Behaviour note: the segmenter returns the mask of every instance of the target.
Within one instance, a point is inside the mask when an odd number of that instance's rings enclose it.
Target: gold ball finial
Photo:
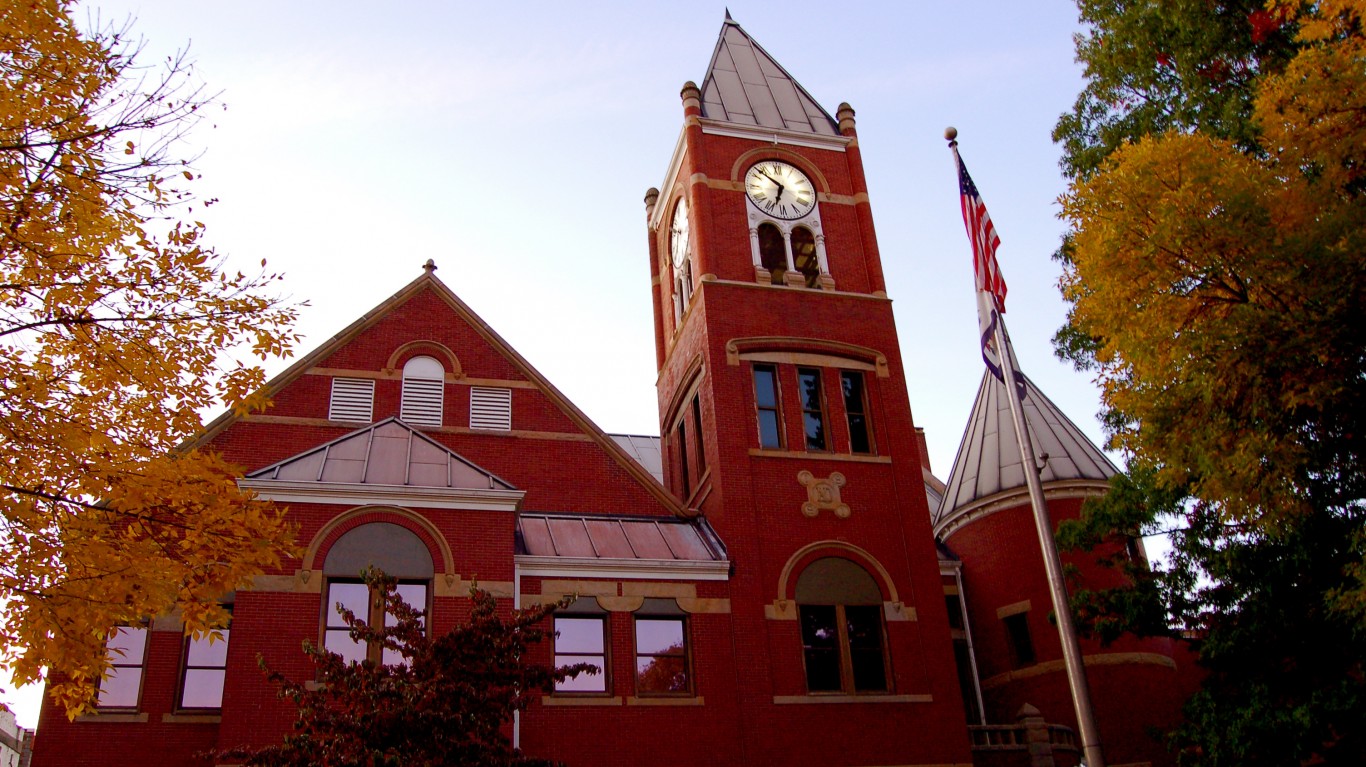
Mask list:
[[[955,127],[949,125],[944,131],[944,136],[947,141],[953,141],[957,138],[958,133]]]

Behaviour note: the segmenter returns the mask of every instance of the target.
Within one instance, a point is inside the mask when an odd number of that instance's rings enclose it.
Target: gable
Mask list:
[[[574,513],[630,513],[661,515],[689,515],[655,477],[568,400],[437,278],[430,265],[423,275],[271,381],[267,388],[274,404],[267,412],[240,416],[229,413],[215,420],[191,447],[209,446],[252,473],[298,458],[285,472],[305,472],[304,457],[368,424],[333,419],[364,410],[330,407],[333,391],[373,390],[371,418],[374,424],[406,413],[405,365],[417,357],[428,357],[440,366],[437,396],[444,398],[437,410],[440,425],[406,422],[428,440],[462,457],[510,485],[524,489],[526,508]],[[485,410],[489,402],[507,403],[508,412],[491,419]],[[356,386],[335,386],[339,378]]]

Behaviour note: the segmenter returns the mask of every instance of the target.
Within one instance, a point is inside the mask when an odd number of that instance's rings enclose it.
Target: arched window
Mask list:
[[[884,641],[882,594],[874,578],[864,569],[850,560],[836,557],[826,557],[815,561],[806,567],[797,581],[795,594],[799,614],[808,691],[814,693],[846,693],[883,692],[888,690],[888,675]]]
[[[394,523],[376,522],[359,526],[342,535],[329,550],[322,569],[327,581],[326,599],[324,603],[324,648],[350,661],[367,660],[389,664],[401,663],[400,653],[377,646],[366,646],[354,640],[337,607],[341,605],[369,624],[375,625],[382,620],[388,625],[394,625],[394,617],[386,614],[379,594],[360,580],[360,573],[367,568],[377,568],[400,581],[396,590],[406,603],[422,610],[428,610],[428,596],[434,568],[429,549],[415,533]]]
[[[445,369],[436,359],[426,356],[417,356],[408,360],[403,367],[402,394],[400,417],[411,425],[442,426]]]
[[[816,244],[814,236],[810,230],[804,227],[797,227],[792,230],[790,238],[795,268],[804,275],[806,287],[820,287],[819,279],[821,271],[816,249]]]
[[[784,284],[784,275],[787,269],[787,259],[784,238],[778,227],[770,223],[763,223],[758,226],[757,230],[761,264],[764,268],[770,272],[773,284]]]

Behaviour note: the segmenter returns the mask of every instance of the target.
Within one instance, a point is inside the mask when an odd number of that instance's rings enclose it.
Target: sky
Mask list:
[[[283,271],[282,296],[301,303],[299,355],[322,343],[416,277],[431,258],[441,279],[602,428],[613,433],[658,434],[653,334],[644,193],[661,184],[682,124],[681,86],[704,78],[727,9],[721,2],[435,2],[91,0],[77,5],[78,19],[120,24],[129,18],[145,44],[140,61],[152,67],[186,48],[205,91],[220,94],[184,149],[196,159],[198,197],[218,201],[194,212],[231,269]],[[1065,317],[1053,254],[1065,229],[1056,200],[1065,189],[1050,131],[1083,85],[1071,38],[1078,30],[1076,7],[1066,0],[844,2],[729,0],[729,13],[831,114],[844,101],[854,106],[873,214],[902,349],[914,418],[927,432],[934,472],[946,478],[981,377],[970,252],[959,208],[956,172],[942,132],[950,124],[1003,243],[998,255],[1009,290],[1007,321],[1022,369],[1094,440],[1101,441],[1098,391],[1089,377],[1053,357],[1050,339]],[[24,727],[36,723],[36,693],[8,693]]]

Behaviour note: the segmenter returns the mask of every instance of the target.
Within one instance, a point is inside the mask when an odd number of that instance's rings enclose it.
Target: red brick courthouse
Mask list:
[[[470,581],[523,605],[579,593],[578,602],[554,619],[559,636],[538,661],[593,662],[605,673],[572,681],[523,712],[514,733],[522,749],[582,767],[605,765],[1009,765],[1076,764],[1075,723],[1009,413],[994,378],[985,377],[947,483],[933,477],[914,419],[870,207],[853,110],[843,103],[832,117],[735,22],[726,20],[702,85],[682,89],[682,132],[661,184],[644,199],[658,369],[659,438],[605,434],[428,270],[273,381],[274,405],[266,414],[215,420],[200,442],[247,469],[240,485],[288,506],[307,553],[232,596],[233,621],[226,643],[190,643],[173,617],[122,630],[112,642],[126,651],[102,689],[100,712],[70,722],[49,704],[43,711],[34,765],[192,765],[201,751],[275,741],[289,729],[293,714],[258,670],[256,656],[297,679],[311,673],[300,643],[308,639],[358,659],[375,653],[351,642],[331,605],[367,603],[357,572],[371,562],[402,579],[405,598],[428,609],[433,630],[446,630],[468,610]],[[1109,764],[1166,763],[1149,730],[1171,723],[1190,678],[1187,657],[1166,641],[1127,638],[1109,646],[1082,643]],[[1040,391],[1030,387],[1026,406],[1054,519],[1076,515],[1083,498],[1103,492],[1114,467]]]

